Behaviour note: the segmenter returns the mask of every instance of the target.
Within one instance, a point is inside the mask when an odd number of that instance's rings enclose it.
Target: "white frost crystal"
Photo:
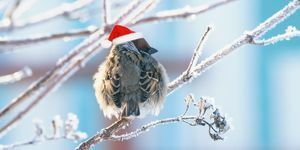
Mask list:
[[[67,116],[67,118],[65,122],[65,132],[67,133],[72,132],[76,130],[77,130],[79,122],[78,118],[75,114],[71,113],[70,112]]]
[[[294,26],[288,26],[285,31],[287,33],[291,33],[297,31],[296,27]]]
[[[43,136],[44,132],[43,121],[40,119],[35,119],[34,118],[33,123],[35,126],[35,133],[37,138],[41,138]]]

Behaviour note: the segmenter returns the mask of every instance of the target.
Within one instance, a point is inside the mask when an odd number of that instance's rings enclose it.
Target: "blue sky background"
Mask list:
[[[296,127],[300,122],[299,116],[300,112],[300,77],[300,38],[295,38],[290,40],[267,46],[245,46],[240,48],[235,52],[226,57],[191,83],[178,90],[167,98],[164,108],[158,117],[148,116],[142,120],[138,120],[133,124],[132,129],[153,120],[176,116],[184,112],[184,96],[190,93],[194,93],[195,97],[206,96],[214,97],[217,105],[233,119],[234,130],[226,134],[226,140],[216,142],[210,139],[206,127],[191,127],[184,124],[176,124],[156,127],[149,132],[127,142],[104,142],[94,149],[144,149],[247,149],[300,149],[300,129]],[[143,32],[150,44],[160,51],[154,55],[165,66],[171,80],[179,75],[186,67],[198,40],[209,24],[214,25],[214,30],[210,35],[204,48],[203,59],[241,35],[246,30],[251,30],[290,1],[252,0],[240,0],[200,15],[194,19],[182,20],[177,20],[173,22],[161,22],[144,25],[132,28],[133,30]],[[98,107],[94,94],[92,77],[108,51],[103,51],[94,57],[89,63],[54,92],[49,95],[32,111],[24,119],[15,129],[0,140],[0,145],[30,138],[34,136],[32,118],[42,118],[50,127],[50,122],[53,116],[60,114],[63,118],[70,112],[76,113],[80,120],[80,129],[87,132],[89,137],[110,123],[104,118]],[[0,86],[0,108],[4,107],[7,102],[26,89],[31,83],[46,73],[46,71],[54,66],[56,61],[84,39],[81,38],[67,42],[60,40],[43,43],[28,47],[22,48],[16,53],[0,54],[0,74],[3,75],[26,66],[32,67],[35,75],[29,79],[10,85]],[[92,25],[101,26],[100,13],[86,22],[78,22],[60,18],[47,23],[17,31],[13,33],[0,33],[2,36],[23,38],[39,33],[50,33],[64,31],[70,29],[77,29]],[[179,8],[186,5],[195,6],[212,2],[208,0],[199,1],[161,0],[158,7],[147,14],[149,15],[161,10]],[[47,149],[72,149],[78,144],[67,141],[52,141],[37,145],[19,148],[20,150]],[[39,1],[34,6],[23,18],[54,7],[61,4],[61,0]],[[299,12],[298,12],[265,36],[265,38],[284,32],[285,28],[291,24],[300,29]],[[89,7],[96,8],[101,5],[99,0],[96,4]],[[113,9],[114,16],[123,8]],[[5,119],[0,122],[1,126]]]

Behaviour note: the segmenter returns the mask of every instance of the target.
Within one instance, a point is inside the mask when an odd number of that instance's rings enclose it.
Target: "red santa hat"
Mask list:
[[[106,40],[102,43],[102,47],[108,48],[109,47],[113,44],[113,45],[117,45],[128,42],[128,41],[132,41],[134,40],[143,38],[143,34],[138,32],[135,32],[124,26],[120,25],[115,25],[112,30],[107,40]]]

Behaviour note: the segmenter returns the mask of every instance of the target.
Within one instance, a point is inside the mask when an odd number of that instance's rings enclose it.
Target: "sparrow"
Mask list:
[[[103,111],[104,116],[110,119],[114,117],[118,119],[123,118],[130,118],[143,117],[150,113],[156,115],[158,115],[163,105],[167,91],[167,85],[168,79],[167,74],[164,68],[152,55],[158,51],[150,46],[141,33],[136,33],[124,26],[119,25],[115,25],[108,39],[114,44],[104,62],[100,66],[97,73],[94,76],[94,86],[96,98],[101,110]]]

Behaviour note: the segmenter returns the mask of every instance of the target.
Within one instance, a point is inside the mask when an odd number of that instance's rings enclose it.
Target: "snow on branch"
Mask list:
[[[190,17],[194,17],[197,15],[201,14],[218,7],[229,3],[237,0],[221,0],[212,4],[202,5],[201,5],[197,7],[193,7],[187,6],[183,8],[172,10],[170,10],[158,12],[154,15],[153,16],[145,17],[141,19],[133,21],[132,24],[135,25],[147,23],[162,21],[167,20],[181,19],[185,19]]]
[[[134,11],[141,5],[142,5],[143,1],[141,0],[134,0],[123,10],[125,11],[121,12],[119,16],[114,19],[116,20],[112,21],[116,24],[119,24],[124,20]]]
[[[202,37],[199,41],[197,46],[194,52],[189,65],[187,69],[184,73],[186,76],[190,75],[192,67],[193,69],[197,63],[199,58],[201,55],[203,50],[203,46],[205,43],[205,41],[208,35],[209,31],[211,31],[212,27],[209,26],[206,31]],[[188,76],[187,78],[189,78]]]
[[[31,76],[32,75],[32,71],[29,67],[25,67],[19,71],[13,73],[8,75],[0,76],[0,85],[3,84],[5,84],[14,83],[23,79]]]
[[[95,26],[91,25],[85,29],[77,30],[70,30],[66,32],[61,33],[57,33],[41,35],[34,36],[21,39],[17,39],[9,38],[11,39],[5,38],[1,38],[0,41],[0,53],[9,52],[15,51],[15,49],[21,46],[23,47],[24,46],[32,44],[37,44],[42,42],[54,40],[59,39],[65,39],[70,40],[75,37],[87,36],[95,32],[98,28]]]
[[[227,132],[231,127],[230,123],[224,115],[220,112],[218,108],[215,107],[214,103],[214,99],[209,97],[201,97],[199,101],[195,101],[194,97],[191,93],[185,97],[186,108],[183,114],[173,118],[168,118],[151,122],[145,125],[144,125],[132,132],[118,135],[116,135],[117,131],[127,126],[128,126],[128,120],[122,119],[116,122],[110,127],[104,129],[93,137],[82,143],[75,150],[88,150],[96,144],[105,140],[120,141],[128,140],[136,137],[143,133],[144,133],[155,127],[159,125],[164,125],[172,123],[176,123],[180,122],[185,123],[191,126],[208,126],[209,136],[214,140],[223,140],[223,134]],[[198,114],[192,115],[187,115],[191,105],[198,109]]]
[[[299,37],[300,35],[300,31],[295,28],[297,27],[290,26],[285,30],[287,31],[283,34],[280,34],[276,36],[272,37],[268,39],[257,40],[253,40],[251,44],[260,45],[265,45],[274,44],[281,41],[288,40],[289,40],[294,37]]]
[[[93,0],[76,0],[75,2],[71,3],[65,3],[60,6],[57,7],[43,13],[37,15],[25,20],[16,20],[11,24],[4,20],[0,26],[0,31],[4,31],[17,29],[26,27],[37,24],[46,22],[51,20],[55,18],[63,16],[81,9],[87,6],[93,2],[95,1]]]
[[[87,134],[78,130],[78,126],[79,122],[78,118],[75,114],[71,113],[69,113],[65,121],[63,121],[61,117],[58,115],[53,118],[51,122],[51,126],[52,134],[47,136],[45,127],[43,121],[39,119],[35,119],[33,122],[35,127],[35,135],[33,139],[25,141],[13,143],[14,144],[4,145],[0,145],[0,150],[7,150],[23,146],[27,146],[36,144],[48,141],[59,140],[63,139],[72,141],[77,142],[86,138],[87,138]]]

